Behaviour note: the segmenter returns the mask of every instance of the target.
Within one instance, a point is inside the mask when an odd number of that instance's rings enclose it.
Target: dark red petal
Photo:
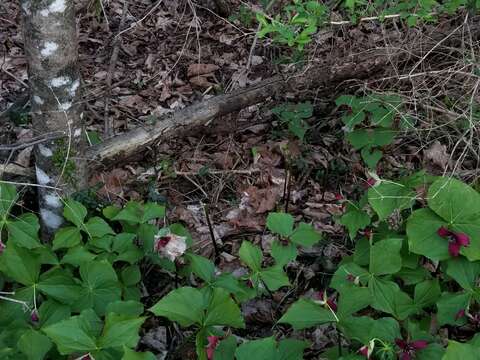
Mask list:
[[[451,256],[457,257],[459,254],[461,245],[459,243],[455,242],[450,242],[448,246],[448,250]]]
[[[323,291],[318,291],[314,293],[313,296],[314,299],[322,301],[322,302],[325,301],[325,292]]]
[[[355,282],[355,276],[351,274],[347,274],[346,279],[348,281],[352,283]]]
[[[371,187],[375,186],[376,182],[377,181],[373,178],[369,178],[368,180],[367,178],[366,184],[367,188],[371,188]]]
[[[427,347],[428,346],[428,342],[424,340],[416,340],[410,343],[413,348],[417,350],[423,349]]]
[[[442,226],[437,230],[437,234],[442,237],[444,238],[450,235],[451,235],[451,233],[446,227]]]
[[[465,316],[465,311],[466,310],[462,309],[458,311],[455,316],[455,320],[459,320],[461,318]]]
[[[31,313],[31,321],[34,322],[38,322],[39,320],[39,316],[37,311],[35,310],[34,309]]]
[[[337,311],[337,304],[336,304],[334,299],[333,298],[329,298],[327,301],[328,306],[335,312]]]
[[[400,339],[395,339],[395,341],[396,345],[402,349],[406,348],[407,344],[404,340]]]
[[[335,194],[335,199],[338,201],[340,201],[344,199],[342,195],[340,193],[336,193],[338,194]]]
[[[456,233],[458,234],[454,234],[455,239],[458,244],[462,246],[468,246],[470,243],[470,239],[468,235],[463,233]]]
[[[411,360],[411,357],[409,353],[405,352],[404,351],[401,355],[401,360]]]
[[[362,347],[357,351],[360,353],[360,354],[368,358],[368,354],[369,350],[367,345],[366,345]]]

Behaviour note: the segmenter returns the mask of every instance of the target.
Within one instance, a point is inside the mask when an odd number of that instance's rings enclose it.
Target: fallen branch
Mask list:
[[[351,63],[341,67],[329,66],[311,69],[303,74],[298,74],[286,79],[281,76],[275,76],[250,87],[236,91],[230,94],[217,96],[198,104],[193,105],[161,118],[153,126],[141,127],[107,140],[102,143],[87,150],[86,158],[93,161],[94,167],[101,162],[106,165],[135,156],[141,149],[153,144],[168,133],[172,135],[186,126],[195,126],[208,124],[214,118],[225,115],[264,101],[288,87],[309,87],[313,85],[322,87],[327,84],[331,87],[346,79],[353,78],[358,79],[363,78],[378,71],[379,67],[384,66],[383,62],[367,63],[358,65]]]
[[[402,39],[412,47],[413,51],[399,51],[392,56],[386,49],[378,49],[357,55],[347,56],[342,59],[334,58],[318,64],[312,63],[302,72],[287,76],[278,75],[260,82],[247,88],[241,89],[229,94],[220,95],[165,116],[158,119],[154,125],[137,128],[108,140],[87,150],[86,155],[87,159],[91,160],[91,167],[97,167],[102,164],[106,166],[137,156],[147,147],[153,145],[162,138],[174,136],[182,132],[182,128],[209,124],[211,120],[216,118],[264,101],[278,94],[282,95],[288,90],[294,90],[316,88],[324,90],[326,94],[331,93],[341,83],[347,80],[377,79],[383,77],[390,67],[393,57],[399,63],[412,61],[416,56],[421,58],[433,48],[448,35],[449,39],[443,45],[452,45],[461,44],[463,35],[461,31],[456,31],[454,35],[449,28],[446,33],[436,28],[429,36],[421,37],[420,41],[415,37],[408,41]],[[472,32],[476,37],[480,37],[478,17],[477,21],[470,25]]]

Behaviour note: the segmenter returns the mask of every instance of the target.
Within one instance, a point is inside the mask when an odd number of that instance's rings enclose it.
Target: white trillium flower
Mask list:
[[[154,242],[154,252],[156,252],[172,261],[184,254],[187,248],[186,237],[181,236],[171,233],[161,233],[155,235]]]

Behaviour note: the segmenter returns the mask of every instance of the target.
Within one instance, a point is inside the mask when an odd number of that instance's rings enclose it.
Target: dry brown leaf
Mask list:
[[[214,72],[218,70],[220,68],[216,65],[214,64],[210,64],[194,63],[196,64],[192,64],[188,67],[187,74],[188,77],[195,77],[200,75],[209,74]]]
[[[119,102],[122,105],[130,107],[137,106],[141,106],[145,105],[145,104],[142,97],[138,95],[130,95],[128,96],[122,97]]]
[[[215,84],[209,81],[206,77],[202,76],[196,76],[191,78],[190,79],[190,83],[195,86],[197,86],[203,88],[207,88],[211,86],[214,86]]]
[[[450,162],[450,158],[448,154],[446,145],[443,145],[437,140],[426,150],[424,152],[425,159],[429,160],[434,164],[438,166],[443,170],[445,170]]]
[[[20,165],[25,168],[28,168],[30,164],[31,155],[33,148],[34,147],[28,147],[19,152],[16,158],[15,159],[15,163],[18,165]]]
[[[112,195],[122,196],[124,192],[123,186],[129,177],[129,172],[123,169],[119,168],[115,168],[107,173],[103,172],[94,174],[90,180],[90,185],[94,186],[99,183],[103,183],[105,185],[98,190],[98,194],[105,196],[109,194]]]

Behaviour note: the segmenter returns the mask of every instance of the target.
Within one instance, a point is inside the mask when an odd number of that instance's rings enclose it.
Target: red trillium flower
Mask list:
[[[39,321],[39,317],[38,313],[36,309],[34,309],[31,313],[30,318],[32,322],[37,322]]]
[[[354,274],[347,274],[346,279],[348,282],[353,283],[353,284],[358,286],[360,283],[360,278],[357,276],[352,275]]]
[[[208,343],[206,351],[208,360],[212,360],[214,355],[215,348],[216,348],[219,342],[219,338],[216,336],[208,336],[207,341],[208,339]]]
[[[408,342],[401,339],[396,339],[395,341],[396,345],[400,348],[400,357],[399,355],[400,360],[410,360],[414,358],[415,358],[416,352],[419,350],[426,348],[428,346],[428,342],[424,340],[415,340],[411,342]]]
[[[366,346],[361,347],[358,351],[359,353],[367,358],[369,357],[368,351],[369,352],[368,346],[364,345]]]
[[[369,343],[369,344],[362,346],[358,351],[359,354],[369,359],[373,352],[375,345],[375,340],[371,340]]]
[[[465,315],[465,311],[464,309],[460,309],[456,314],[455,317],[455,321],[456,321],[464,317]]]
[[[338,201],[340,201],[344,199],[342,195],[340,193],[336,193],[338,194],[335,194],[335,199]]]
[[[449,239],[448,250],[451,256],[457,257],[459,254],[462,246],[465,247],[469,246],[470,242],[470,239],[468,235],[463,233],[457,233],[450,230],[443,226],[441,226],[437,231],[437,233],[440,237]]]
[[[372,178],[368,178],[366,181],[366,187],[369,188],[374,187],[376,185],[377,181],[376,179]]]
[[[327,302],[328,306],[335,312],[337,311],[337,305],[333,297],[329,298],[328,298],[326,302]]]
[[[476,327],[480,327],[480,313],[471,314],[469,313],[464,314],[467,316],[469,323],[475,326]]]
[[[368,239],[372,239],[371,238],[373,234],[372,230],[370,229],[366,229],[364,230],[364,234]]]
[[[329,308],[334,312],[338,311],[337,310],[337,305],[334,296],[328,297],[326,291],[321,291],[317,293],[315,297],[317,298],[316,302],[325,307]]]

